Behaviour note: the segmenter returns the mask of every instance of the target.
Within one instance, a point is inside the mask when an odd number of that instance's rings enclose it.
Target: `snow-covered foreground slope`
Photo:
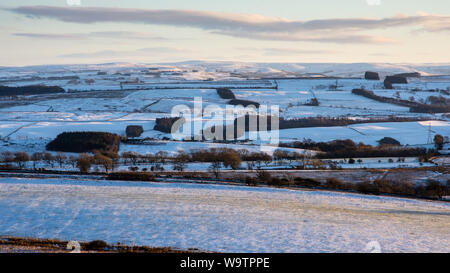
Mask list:
[[[318,191],[295,191],[279,189],[241,187],[217,185],[137,183],[58,180],[26,180],[11,178],[0,178],[0,234],[7,235],[82,240],[104,239],[111,243],[120,242],[132,244],[159,246],[173,246],[183,248],[195,247],[212,251],[237,252],[362,252],[370,241],[378,241],[385,252],[450,252],[450,204],[388,197],[380,197]]]

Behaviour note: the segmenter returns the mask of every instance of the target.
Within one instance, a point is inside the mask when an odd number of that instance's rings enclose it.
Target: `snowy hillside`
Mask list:
[[[111,243],[125,243],[130,245],[172,246],[186,249],[192,247],[210,251],[237,252],[365,252],[368,243],[375,240],[379,243],[383,252],[450,252],[448,229],[450,207],[448,203],[433,203],[424,201],[328,192],[321,192],[211,185],[171,184],[83,181],[69,180],[63,182],[49,179],[31,180],[0,178],[0,212],[0,229],[4,235],[87,241],[101,238]]]

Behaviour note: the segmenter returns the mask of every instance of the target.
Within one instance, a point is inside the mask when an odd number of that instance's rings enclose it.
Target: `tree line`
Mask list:
[[[65,132],[58,135],[54,140],[47,144],[46,149],[50,151],[56,151],[78,153],[96,152],[97,151],[101,152],[116,153],[119,151],[120,143],[120,137],[116,134],[109,133],[105,132]]]
[[[8,96],[29,95],[36,95],[40,94],[57,93],[64,93],[65,91],[64,89],[58,86],[51,86],[35,85],[27,86],[15,87],[1,86],[0,84],[0,96]]]
[[[377,146],[373,146],[360,143],[356,144],[353,140],[348,139],[346,140],[337,140],[326,142],[315,142],[311,140],[297,141],[289,143],[282,143],[278,146],[285,147],[320,151],[319,152],[316,157],[321,159],[330,158],[351,158],[389,157],[409,157],[424,156],[435,151],[430,151],[425,148],[416,148],[385,144]]]
[[[421,103],[414,101],[395,98],[385,97],[376,95],[373,91],[362,89],[353,89],[351,93],[362,96],[381,102],[394,104],[410,108],[410,112],[423,113],[443,113],[448,112],[449,105],[446,100],[444,104],[427,104]],[[432,101],[436,101],[433,98]],[[441,102],[444,100],[438,100]]]

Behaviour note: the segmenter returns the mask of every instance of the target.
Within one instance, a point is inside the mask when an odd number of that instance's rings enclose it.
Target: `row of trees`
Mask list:
[[[252,186],[256,186],[259,184],[265,184],[278,187],[283,186],[297,186],[311,188],[323,188],[358,192],[366,194],[392,194],[406,196],[414,196],[419,197],[441,199],[445,196],[450,195],[450,182],[443,184],[438,181],[430,179],[423,183],[419,184],[403,179],[398,180],[376,179],[373,181],[366,181],[358,183],[345,182],[337,178],[331,177],[322,182],[311,178],[287,176],[281,177],[274,177],[269,173],[265,171],[258,171],[256,177],[246,176],[244,180],[247,185]]]
[[[1,86],[0,84],[0,96],[8,96],[29,95],[45,94],[52,93],[63,93],[66,91],[62,88],[57,86],[47,86],[39,85],[27,86],[15,87]]]
[[[2,166],[15,167],[22,170],[31,164],[33,169],[40,169],[43,163],[52,168],[58,166],[62,168],[66,165],[77,168],[84,173],[88,172],[93,165],[99,166],[106,172],[115,170],[119,164],[135,166],[141,164],[150,164],[155,166],[151,170],[164,170],[160,166],[168,163],[173,164],[173,169],[179,171],[184,171],[188,162],[208,162],[215,166],[215,170],[222,167],[231,168],[235,170],[241,167],[242,161],[248,161],[255,162],[259,167],[263,163],[269,164],[273,159],[273,157],[263,152],[251,152],[247,150],[236,150],[225,148],[214,148],[207,150],[192,150],[188,153],[181,151],[174,155],[170,155],[165,151],[160,151],[154,154],[141,154],[134,152],[124,152],[120,154],[114,153],[103,153],[97,152],[93,155],[83,153],[77,156],[73,155],[67,155],[61,151],[54,154],[47,152],[37,152],[30,155],[25,152],[12,152],[6,151],[0,154],[0,163],[7,164]],[[285,154],[281,152],[275,152],[277,159],[284,157],[292,158],[292,155]]]
[[[390,103],[402,106],[409,107],[411,112],[422,113],[444,113],[448,112],[449,105],[447,100],[436,98],[431,98],[429,102],[439,102],[435,104],[425,104],[410,100],[405,100],[398,98],[394,98],[379,96],[373,92],[368,90],[362,89],[353,89],[351,93],[362,96],[381,102],[386,103]]]
[[[141,155],[134,153],[128,152],[116,157],[112,158],[100,153],[92,155],[86,154],[81,154],[77,156],[72,155],[68,156],[60,152],[54,155],[47,152],[41,152],[33,153],[31,156],[25,152],[4,152],[0,154],[0,163],[13,163],[17,164],[17,168],[25,168],[28,162],[32,162],[35,170],[37,167],[37,163],[41,161],[52,166],[58,164],[61,168],[66,164],[70,164],[73,168],[77,167],[81,173],[88,173],[93,165],[101,166],[107,173],[115,170],[121,158],[132,158],[134,164],[152,158],[151,161],[156,160],[164,161],[169,160],[173,163],[174,170],[179,171],[184,171],[185,164],[194,160],[202,162],[211,162],[210,170],[218,179],[221,166],[230,167],[235,170],[241,166],[242,158],[252,158],[258,161],[266,160],[266,164],[273,160],[290,159],[294,158],[298,160],[304,156],[296,153],[280,150],[275,150],[273,158],[268,155],[263,153],[243,151],[237,151],[230,149],[212,149],[212,151],[200,150],[193,151],[189,154],[181,152],[174,156],[169,156],[163,153],[156,155]],[[356,184],[350,183],[344,183],[337,179],[328,179],[326,183],[322,183],[313,179],[297,177],[290,179],[276,177],[272,177],[268,172],[258,169],[256,178],[247,177],[245,182],[249,185],[256,185],[259,183],[265,183],[272,186],[281,186],[292,185],[308,187],[321,187],[344,190],[352,190],[364,193],[378,194],[383,193],[407,195],[426,197],[440,197],[450,194],[449,189],[449,185],[445,186],[435,181],[430,181],[425,184],[417,186],[399,181],[376,180],[372,182],[365,182]],[[114,180],[127,180],[154,181],[155,176],[143,169],[144,173],[136,173],[137,168],[127,172],[111,173],[107,178]],[[350,159],[354,163],[354,159]]]
[[[222,166],[235,170],[241,167],[242,162],[247,162],[247,169],[261,168],[262,164],[268,165],[274,161],[281,165],[283,161],[289,161],[289,165],[295,161],[303,161],[303,167],[310,166],[321,169],[325,164],[318,159],[333,158],[350,158],[349,163],[356,162],[353,158],[376,157],[405,157],[418,156],[422,162],[434,155],[435,151],[422,148],[401,147],[399,142],[392,138],[387,137],[379,140],[380,146],[366,145],[362,143],[357,144],[351,140],[336,140],[328,142],[315,142],[311,140],[298,141],[289,143],[280,143],[281,147],[293,148],[318,151],[315,155],[284,149],[276,149],[271,156],[265,152],[249,151],[245,149],[237,150],[227,148],[195,149],[188,152],[180,151],[175,155],[171,155],[166,151],[160,151],[154,154],[141,154],[134,152],[124,152],[120,154],[108,151],[96,152],[92,155],[85,153],[76,156],[58,152],[54,154],[47,152],[37,152],[30,155],[25,152],[10,152],[6,151],[0,154],[0,163],[13,164],[18,168],[23,170],[31,161],[33,169],[37,169],[40,161],[54,168],[57,164],[61,169],[66,164],[78,169],[82,172],[88,172],[93,164],[102,168],[107,172],[112,171],[119,165],[128,165],[149,164],[153,165],[152,170],[163,170],[162,166],[167,163],[173,164],[173,169],[177,171],[183,171],[189,162],[206,162],[211,163],[211,170],[218,171]],[[442,135],[436,135],[434,139],[437,149],[442,149],[447,140]]]
[[[109,157],[100,153],[96,153],[94,156],[84,153],[78,156],[72,155],[69,156],[62,152],[58,152],[54,154],[47,152],[37,152],[30,155],[25,152],[14,152],[5,151],[0,154],[0,163],[9,164],[14,163],[18,169],[24,169],[31,162],[33,170],[40,169],[39,163],[44,163],[53,168],[57,166],[62,168],[66,165],[78,168],[83,173],[89,172],[93,164],[102,166],[106,172],[113,170],[117,166],[118,160],[117,162],[118,157],[114,158]],[[11,167],[11,165],[5,165],[7,166]]]
[[[380,118],[364,120],[358,120],[352,119],[345,117],[335,117],[318,116],[314,117],[300,118],[289,119],[279,118],[279,129],[305,128],[316,127],[322,127],[345,126],[356,124],[365,123],[397,122],[405,122],[425,120],[423,118],[411,117],[403,117],[391,116],[384,118]],[[256,120],[257,122],[255,130],[260,130],[260,126],[259,123],[260,119],[267,122],[267,130],[271,130],[271,116],[263,117],[256,115],[246,115],[235,119],[234,124],[235,126],[240,123],[239,120],[245,119],[243,123],[245,124],[245,131],[250,131],[249,120]],[[237,131],[236,127],[234,131]]]

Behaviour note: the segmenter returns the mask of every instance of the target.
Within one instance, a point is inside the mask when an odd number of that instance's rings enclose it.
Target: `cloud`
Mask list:
[[[332,54],[337,53],[337,51],[331,50],[308,50],[292,48],[265,48],[264,51],[264,55],[269,56],[279,56],[300,55],[306,55],[325,54]]]
[[[178,48],[164,47],[152,47],[150,48],[144,48],[133,50],[119,51],[121,50],[107,50],[92,52],[77,53],[61,55],[60,58],[113,58],[128,57],[132,56],[136,57],[143,56],[143,54],[165,54],[184,53],[188,53],[192,52],[191,50]]]
[[[336,31],[332,33],[328,32],[308,33],[299,33],[277,32],[243,33],[239,31],[232,31],[228,32],[224,31],[214,32],[212,33],[236,37],[244,37],[257,40],[291,41],[296,41],[319,42],[328,43],[351,44],[394,44],[398,41],[389,38],[377,36],[350,34],[344,32]]]
[[[23,6],[7,10],[33,18],[49,18],[67,22],[91,24],[89,23],[112,22],[141,23],[147,24],[176,26],[197,28],[217,34],[250,39],[267,40],[302,41],[336,43],[363,43],[374,44],[393,43],[392,39],[381,37],[361,34],[358,32],[408,26],[413,27],[418,27],[426,31],[449,31],[450,16],[444,16],[428,14],[420,14],[413,16],[399,15],[380,19],[360,18],[320,19],[322,20],[296,21],[282,18],[258,15],[185,10],[162,10],[92,7],[67,7],[45,6]]]
[[[167,38],[155,36],[151,34],[145,33],[134,32],[120,31],[105,31],[101,32],[79,33],[17,33],[13,33],[12,35],[20,37],[32,38],[45,39],[72,39],[76,40],[85,39],[105,38],[114,39],[134,39],[141,40],[139,39],[146,40],[168,40]]]

